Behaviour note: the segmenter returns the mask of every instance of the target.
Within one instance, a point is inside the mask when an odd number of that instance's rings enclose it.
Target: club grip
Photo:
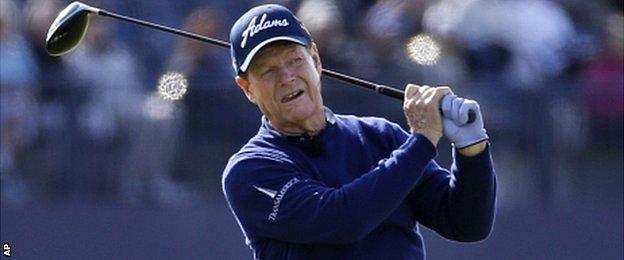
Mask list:
[[[469,110],[468,113],[468,119],[467,124],[469,124],[473,123],[476,119],[476,114],[473,110]],[[441,108],[439,109],[440,113],[444,116],[442,117],[446,117],[443,112]]]
[[[401,100],[405,99],[404,98],[404,91],[394,88],[382,85],[378,85],[376,89],[375,89],[378,93],[391,97]],[[469,124],[473,123],[476,119],[476,112],[471,109],[471,110],[468,111],[468,119],[467,124]],[[443,117],[444,115],[441,108],[440,107],[440,112]]]
[[[468,119],[467,123],[469,124],[474,122],[476,119],[476,115],[475,111],[473,111],[472,109],[468,111]]]

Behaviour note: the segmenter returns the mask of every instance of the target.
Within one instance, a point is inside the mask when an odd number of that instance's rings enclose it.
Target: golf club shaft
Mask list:
[[[94,12],[99,15],[115,18],[147,27],[168,32],[190,38],[225,48],[230,48],[230,43],[222,40],[216,39],[193,33],[142,20],[118,14],[101,9],[98,9]],[[394,88],[378,84],[355,77],[326,69],[322,69],[322,75],[351,84],[352,85],[372,90],[383,95],[397,99],[402,101],[404,98],[404,91]],[[475,119],[476,116],[474,111],[469,111],[469,116],[468,123],[472,123]]]

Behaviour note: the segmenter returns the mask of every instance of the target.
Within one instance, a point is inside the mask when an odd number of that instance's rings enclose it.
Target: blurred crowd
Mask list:
[[[0,0],[0,121],[1,131],[0,170],[2,203],[15,204],[44,201],[85,200],[98,202],[179,206],[192,205],[220,196],[220,175],[229,157],[258,130],[260,114],[235,85],[228,51],[208,44],[101,17],[92,16],[87,34],[79,47],[67,55],[52,58],[44,51],[47,30],[56,16],[70,2],[59,0]],[[406,83],[452,86],[457,94],[478,100],[483,108],[486,127],[494,145],[494,156],[506,203],[520,203],[528,189],[541,201],[557,201],[560,193],[565,197],[576,192],[575,184],[597,176],[618,180],[622,180],[623,63],[624,25],[622,1],[534,0],[371,0],[351,1],[329,0],[274,1],[295,10],[319,46],[323,67],[402,89]],[[267,1],[83,0],[88,4],[122,14],[225,40],[235,19],[250,7]],[[326,105],[339,113],[382,116],[404,125],[401,107],[397,101],[325,79],[323,89]],[[172,102],[161,100],[155,92],[159,76],[170,71],[183,73],[188,78],[189,90],[183,100]],[[439,60],[429,65],[420,65],[410,59],[405,47],[410,38],[420,34],[430,35],[441,49]],[[607,172],[579,173],[598,163]]]

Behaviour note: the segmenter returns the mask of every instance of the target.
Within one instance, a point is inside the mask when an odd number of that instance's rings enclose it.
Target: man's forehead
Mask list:
[[[256,65],[261,65],[263,60],[269,57],[273,57],[281,54],[299,51],[299,47],[304,48],[304,47],[298,44],[284,41],[277,42],[272,43],[262,48],[258,53],[253,59],[251,63],[252,67]]]

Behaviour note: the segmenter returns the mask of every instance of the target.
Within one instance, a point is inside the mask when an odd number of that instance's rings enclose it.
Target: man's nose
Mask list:
[[[290,84],[294,82],[295,78],[295,74],[293,70],[289,68],[285,67],[279,69],[279,75],[280,83],[283,84]]]

